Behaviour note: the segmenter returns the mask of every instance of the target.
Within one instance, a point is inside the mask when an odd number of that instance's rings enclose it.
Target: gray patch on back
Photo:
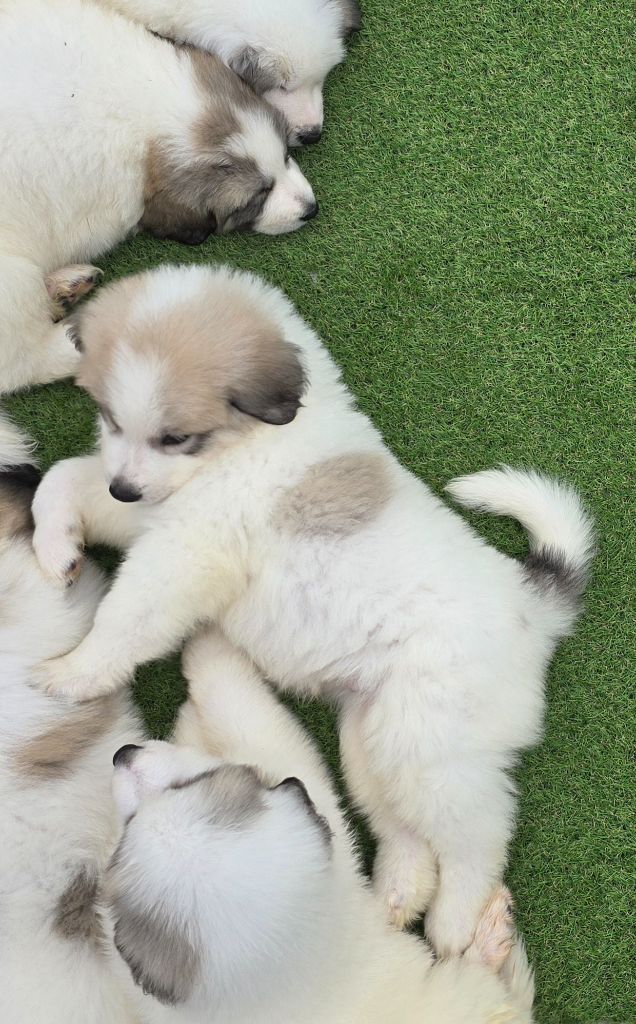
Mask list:
[[[82,865],[73,877],[57,902],[54,914],[53,929],[61,937],[67,940],[79,940],[100,948],[104,945],[106,937],[98,906],[100,891],[100,881],[98,872],[94,865]]]
[[[342,537],[351,534],[372,522],[386,505],[391,495],[391,485],[385,457],[378,453],[350,453],[323,461],[311,467],[299,483],[284,494],[274,513],[274,524],[282,530],[299,535]]]

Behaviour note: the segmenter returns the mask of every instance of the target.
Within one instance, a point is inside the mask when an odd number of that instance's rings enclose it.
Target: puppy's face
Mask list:
[[[356,0],[278,0],[277,4],[267,6],[267,23],[261,30],[261,37],[265,42],[259,46],[247,45],[236,51],[230,61],[232,68],[260,94],[283,114],[289,127],[289,140],[291,145],[313,144],[320,139],[323,125],[323,86],[328,73],[345,58],[347,38],[360,27],[360,11]],[[285,51],[280,53],[281,39],[287,42]],[[269,47],[266,41],[269,36],[271,40]]]
[[[304,372],[297,349],[283,338],[279,326],[264,316],[236,276],[223,271],[215,276],[204,268],[163,267],[154,272],[128,278],[104,290],[80,312],[77,327],[82,356],[77,380],[92,394],[100,409],[101,452],[107,481],[113,498],[120,501],[160,502],[184,484],[199,467],[264,423],[280,428],[295,418],[305,386]]]
[[[263,999],[272,985],[279,989],[312,942],[312,905],[322,900],[331,869],[331,839],[327,823],[319,817],[302,784],[294,778],[270,787],[250,767],[225,764],[195,751],[152,741],[143,747],[123,747],[114,757],[114,795],[123,826],[123,836],[107,873],[107,892],[113,907],[116,945],[139,986],[165,1004],[207,1005],[209,1011],[244,998]]]
[[[193,124],[180,127],[176,135],[157,138],[150,144],[145,166],[144,208],[139,227],[157,236],[197,245],[211,234],[223,234],[233,231],[250,231],[272,235],[294,231],[316,216],[318,208],[312,188],[288,153],[287,125],[282,115],[258,97],[213,55],[194,52],[187,54],[201,101],[200,115]]]

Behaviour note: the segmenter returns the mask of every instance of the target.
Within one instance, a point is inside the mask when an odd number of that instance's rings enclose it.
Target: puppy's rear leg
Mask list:
[[[62,320],[70,311],[72,307],[98,283],[103,276],[103,271],[93,265],[83,264],[77,264],[62,268],[46,275],[44,279],[46,288],[51,301],[51,314],[54,321]]]
[[[6,394],[32,385],[45,383],[73,375],[77,367],[79,355],[63,323],[56,325],[52,324],[50,299],[39,267],[28,260],[10,256],[0,256],[0,394]]]
[[[386,797],[381,779],[374,775],[363,743],[365,707],[353,703],[343,711],[340,726],[340,744],[343,767],[349,790],[356,804],[369,818],[378,843],[373,873],[374,888],[387,908],[390,922],[399,928],[405,928],[420,914],[426,910],[436,885],[437,877],[436,859],[429,843],[423,835],[399,819]]]

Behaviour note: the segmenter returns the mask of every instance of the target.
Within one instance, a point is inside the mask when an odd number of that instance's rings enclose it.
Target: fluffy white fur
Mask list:
[[[29,490],[7,470],[30,459],[29,446],[0,418],[0,684],[3,712],[0,728],[0,868],[2,887],[0,1018],[4,1024],[292,1024],[372,1024],[392,1021],[440,1024],[525,1024],[531,1020],[532,979],[521,942],[515,941],[503,894],[465,958],[434,966],[425,944],[389,929],[382,908],[363,883],[338,803],[317,753],[291,715],[276,702],[247,660],[214,633],[193,640],[185,662],[193,693],[179,716],[176,739],[188,747],[147,742],[124,694],[104,712],[104,727],[75,758],[63,745],[63,733],[48,742],[49,761],[35,774],[32,761],[38,740],[72,721],[82,709],[38,692],[29,685],[33,663],[74,643],[88,628],[104,586],[100,575],[88,564],[76,587],[62,591],[40,573],[26,531],[11,532],[7,513],[11,502],[28,509]],[[92,878],[95,888],[69,892],[69,881]],[[112,803],[112,752],[131,741],[138,746],[118,752]],[[229,769],[228,764],[258,764],[260,778],[249,769]],[[300,775],[317,805],[316,811],[302,786],[288,777]],[[504,961],[498,975],[487,965]]]
[[[167,654],[202,620],[213,620],[278,686],[335,699],[339,706],[343,766],[351,792],[380,840],[374,880],[393,922],[402,925],[428,906],[425,929],[439,954],[458,954],[470,943],[480,913],[502,875],[516,808],[510,772],[519,751],[538,741],[542,726],[545,672],[558,640],[572,628],[591,552],[591,526],[573,490],[536,474],[504,469],[455,481],[449,491],[467,504],[519,517],[531,534],[532,552],[524,565],[492,549],[392,456],[368,418],[358,411],[326,349],[281,293],[254,277],[226,269],[164,267],[124,284],[111,287],[85,308],[85,357],[98,348],[105,367],[99,386],[109,405],[110,426],[102,420],[100,454],[58,463],[45,478],[34,500],[36,552],[46,573],[66,584],[79,566],[81,542],[103,541],[129,548],[127,557],[85,640],[71,653],[42,667],[41,680],[51,690],[85,700],[121,686],[140,663]],[[166,352],[134,351],[135,332],[152,323],[155,304],[157,326],[170,312],[175,345],[196,334],[192,320],[207,311],[210,350],[237,359],[237,374],[249,372],[235,341],[229,355],[214,327],[223,310],[251,308],[295,347],[308,381],[294,420],[278,427],[231,410],[234,419],[188,455],[189,440],[165,450],[154,438],[179,419],[179,387],[162,375]],[[386,494],[367,518],[358,519],[357,466],[373,465]],[[107,483],[123,478],[134,488],[137,505],[112,501]],[[328,467],[347,454],[355,485],[341,478],[335,491]],[[313,480],[311,505],[296,509],[306,479]],[[192,381],[181,381],[183,415],[193,396]]]
[[[86,0],[9,0],[0,7],[0,93],[2,212],[0,223],[0,393],[73,374],[78,357],[63,323],[54,325],[44,276],[70,263],[93,260],[137,228],[144,211],[144,186],[149,146],[158,139],[168,140],[175,160],[195,167],[199,158],[191,133],[205,111],[207,97],[196,77],[191,53],[158,38],[130,20]],[[236,155],[252,158],[274,186],[253,229],[274,234],[299,228],[310,205],[316,206],[311,188],[293,161],[286,162],[286,143],[270,125],[274,112],[254,95],[256,114],[241,116],[241,130],[233,142]],[[245,89],[218,61],[221,72]]]
[[[354,0],[210,0],[114,0],[101,0],[166,37],[191,43],[214,52],[284,113],[291,127],[293,142],[318,141],[323,125],[323,85],[328,72],[344,59],[346,35],[359,27],[359,13]]]

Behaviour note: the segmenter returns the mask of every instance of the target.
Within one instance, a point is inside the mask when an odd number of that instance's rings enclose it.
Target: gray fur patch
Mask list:
[[[233,55],[228,64],[236,74],[247,83],[256,93],[260,95],[269,90],[279,87],[283,82],[283,76],[280,68],[274,58],[263,51],[251,46],[246,46]]]
[[[254,769],[244,765],[226,765],[219,768],[210,770],[183,783],[176,784],[173,789],[185,789],[196,785],[199,789],[202,809],[207,819],[214,827],[222,829],[234,829],[243,827],[256,818],[264,809],[262,782]]]
[[[345,38],[357,31],[361,29],[362,16],[360,7],[356,0],[337,0],[343,12],[343,33]]]
[[[75,762],[97,742],[113,724],[117,712],[118,702],[116,697],[110,696],[73,707],[68,713],[49,729],[23,744],[13,755],[14,767],[18,774],[28,780],[54,780],[65,776],[73,769]]]
[[[527,580],[541,589],[555,589],[566,602],[576,608],[585,590],[588,580],[588,570],[585,564],[575,564],[568,560],[563,552],[553,547],[548,546],[529,554],[524,561],[524,568]]]
[[[105,942],[105,934],[98,906],[100,891],[100,882],[98,873],[94,865],[83,865],[78,870],[57,902],[54,915],[53,928],[58,935],[67,940],[80,940],[100,948]]]
[[[374,520],[388,502],[392,490],[385,458],[380,453],[362,453],[347,454],[322,461],[311,467],[299,483],[284,494],[275,512],[274,522],[277,527],[288,532],[318,536],[343,537],[356,531]]]

